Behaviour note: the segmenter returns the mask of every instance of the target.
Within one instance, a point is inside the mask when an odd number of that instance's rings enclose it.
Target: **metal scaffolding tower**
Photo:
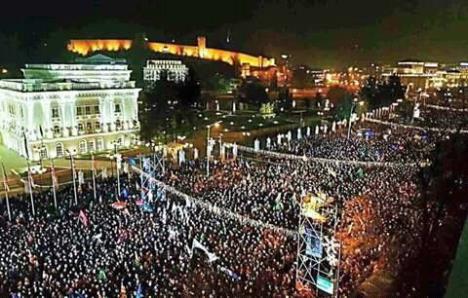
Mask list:
[[[158,194],[156,184],[154,183],[154,179],[160,179],[165,173],[165,147],[152,146],[152,153],[148,155],[140,155],[139,158],[140,167],[143,171],[149,175],[140,174],[141,192],[141,199],[146,203],[151,203],[154,196]]]
[[[322,194],[318,196],[308,195],[302,199],[299,218],[298,243],[296,275],[296,281],[309,288],[316,291],[317,296],[329,296],[333,297],[338,295],[339,272],[339,266],[341,250],[340,246],[335,237],[335,232],[338,221],[338,210],[336,204],[331,203],[329,198]]]

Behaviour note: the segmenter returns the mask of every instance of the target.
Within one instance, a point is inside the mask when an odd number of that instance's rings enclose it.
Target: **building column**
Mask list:
[[[76,115],[76,99],[74,99],[68,103],[68,108],[70,116],[71,124],[71,132],[72,136],[77,136],[78,134],[77,122]]]
[[[67,137],[69,136],[69,132],[68,128],[69,126],[69,122],[67,122],[68,117],[67,116],[67,111],[66,107],[67,103],[62,100],[61,99],[59,103],[60,111],[60,116],[62,135],[63,137]]]
[[[43,117],[42,128],[44,133],[44,137],[45,139],[49,139],[53,138],[52,125],[51,105],[49,99],[44,99],[41,103]]]
[[[116,126],[115,123],[116,119],[115,118],[115,107],[114,98],[107,100],[109,112],[108,117],[108,123],[110,123],[110,131],[115,131]]]

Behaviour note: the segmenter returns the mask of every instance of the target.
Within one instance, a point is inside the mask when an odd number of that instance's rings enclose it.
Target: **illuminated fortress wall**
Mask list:
[[[275,66],[275,62],[274,58],[268,58],[261,56],[255,56],[243,53],[218,49],[210,48],[206,47],[206,37],[197,37],[197,46],[191,45],[184,45],[167,43],[149,42],[147,44],[148,49],[154,52],[161,53],[166,53],[181,56],[195,57],[208,60],[217,61],[221,61],[232,65],[237,61],[241,64],[248,64],[253,67],[258,67],[262,68],[266,67]],[[120,51],[129,50],[132,45],[132,40],[110,39],[95,39],[93,40],[70,40],[70,41],[67,47],[69,51],[85,56],[96,51]]]

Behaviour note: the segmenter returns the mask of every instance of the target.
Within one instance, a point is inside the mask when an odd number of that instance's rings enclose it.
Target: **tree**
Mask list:
[[[400,77],[393,75],[388,77],[387,81],[383,83],[378,83],[375,77],[369,77],[365,85],[361,88],[360,92],[360,96],[363,100],[367,102],[370,109],[375,109],[384,106],[388,106],[394,102],[398,99],[403,99],[405,95],[405,88],[401,84]]]
[[[195,108],[201,105],[200,103],[201,97],[200,85],[193,70],[189,68],[189,74],[185,82],[179,82],[169,81],[166,75],[162,75],[160,80],[156,81],[153,85],[147,87],[142,95],[143,109],[141,117],[142,126],[141,129],[141,139],[148,140],[156,136],[164,136],[181,134],[187,130],[193,129]]]
[[[356,103],[353,102],[353,96],[349,93],[344,95],[344,97],[341,101],[337,103],[335,111],[335,115],[336,119],[340,120],[345,119],[349,119],[351,113],[351,109],[354,109]]]
[[[269,98],[265,88],[258,79],[254,78],[247,78],[243,83],[240,88],[239,93],[239,101],[245,102],[260,107],[264,103],[268,102]]]
[[[321,93],[319,92],[317,92],[315,96],[313,101],[315,104],[317,108],[324,108],[325,104],[325,99]],[[309,102],[312,103],[312,101]],[[312,106],[308,107],[311,108],[311,107]]]
[[[127,57],[130,68],[132,70],[132,79],[136,81],[137,86],[143,86],[143,68],[149,55],[145,38],[145,34],[137,34],[132,42],[132,46],[126,55]]]
[[[345,88],[337,86],[334,86],[329,89],[327,96],[330,102],[331,103],[336,106],[337,105],[348,97],[351,96],[351,93],[346,90]]]
[[[185,109],[188,108],[192,108],[199,105],[201,97],[201,93],[200,82],[198,81],[196,73],[192,67],[189,67],[188,77],[187,75],[186,81],[175,87],[178,89],[178,97],[180,101],[181,108]]]
[[[367,80],[365,85],[361,88],[360,92],[360,96],[362,100],[366,101],[371,109],[378,107],[379,87],[376,78],[371,76]]]

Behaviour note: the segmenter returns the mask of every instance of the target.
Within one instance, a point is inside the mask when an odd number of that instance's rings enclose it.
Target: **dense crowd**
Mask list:
[[[4,199],[0,203],[0,297],[191,297],[281,297],[310,295],[297,291],[295,276],[298,237],[216,214],[182,197],[158,189],[147,203],[140,200],[141,185],[138,176],[121,176],[121,202],[115,205],[115,178],[98,178],[95,200],[91,183],[85,183],[79,187],[79,206],[73,205],[73,190],[69,185],[58,191],[59,207],[54,209],[51,191],[35,193],[36,216],[32,217],[28,197],[11,199],[12,221],[8,221]],[[341,245],[339,295],[344,297],[353,295],[363,290],[363,286],[375,277],[397,278],[407,260],[418,253],[423,225],[418,168],[406,165],[378,167],[341,163],[325,163],[243,154],[223,162],[211,162],[211,175],[207,178],[204,160],[190,160],[171,167],[160,178],[163,182],[191,196],[221,209],[282,228],[297,231],[302,201],[308,194],[324,193],[336,207],[336,219],[324,223],[324,234],[337,239]],[[343,160],[413,162],[427,159],[434,147],[434,135],[411,130],[392,130],[365,122],[354,127],[359,132],[365,128],[367,132],[359,136],[355,133],[350,141],[341,133],[307,137],[282,144],[271,144],[271,150],[294,154]]]
[[[344,160],[349,160],[381,162],[413,163],[427,159],[433,147],[433,136],[424,132],[399,129],[393,129],[374,124],[364,123],[356,123],[353,128],[358,133],[357,137],[347,139],[345,132],[331,133],[324,135],[313,135],[280,144],[274,143],[271,146],[271,150],[309,157],[313,157]]]
[[[288,241],[284,235],[256,227],[246,226],[232,220],[218,217],[192,204],[188,206],[185,200],[169,195],[155,204],[152,212],[144,212],[134,203],[137,196],[136,182],[124,183],[124,187],[130,195],[125,210],[112,208],[115,180],[107,180],[98,182],[98,203],[87,194],[92,193],[88,185],[84,185],[80,197],[80,206],[69,209],[67,201],[73,198],[71,189],[60,191],[62,202],[58,215],[48,212],[51,203],[50,196],[44,195],[37,199],[38,214],[34,218],[29,216],[29,204],[25,201],[11,201],[15,220],[12,224],[6,220],[6,213],[2,217],[0,249],[0,296],[31,297],[127,297],[221,296],[263,295],[274,296],[294,295],[294,241]],[[217,260],[209,262],[204,254],[191,249],[194,238],[216,254]],[[86,215],[86,220],[80,219],[80,211]]]

